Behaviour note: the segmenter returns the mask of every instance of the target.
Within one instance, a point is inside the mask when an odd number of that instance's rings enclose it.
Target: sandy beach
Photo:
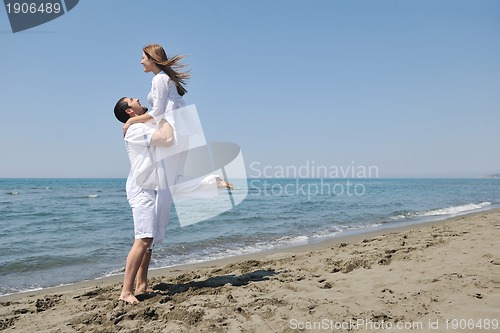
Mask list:
[[[74,285],[0,297],[0,331],[7,332],[310,332],[399,332],[407,331],[422,332],[498,332],[500,316],[500,264],[499,260],[500,210],[492,210],[440,221],[330,240],[320,244],[291,248],[199,264],[152,271],[150,284],[156,292],[142,296],[140,305],[131,305],[118,301],[121,285],[121,276],[86,282]]]

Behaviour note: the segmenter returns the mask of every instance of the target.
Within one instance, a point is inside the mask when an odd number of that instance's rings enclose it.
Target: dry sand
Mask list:
[[[152,271],[151,285],[156,290],[137,305],[129,305],[118,301],[121,277],[117,277],[23,294],[0,297],[0,331],[7,332],[304,332],[456,332],[455,326],[467,327],[463,332],[499,332],[500,328],[492,330],[500,318],[499,287],[499,259],[500,209],[459,217],[441,222],[390,230],[354,237],[331,240],[320,244],[171,269]]]

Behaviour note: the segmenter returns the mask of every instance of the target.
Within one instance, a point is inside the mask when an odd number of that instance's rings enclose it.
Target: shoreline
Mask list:
[[[311,242],[298,245],[292,244],[273,249],[260,251],[255,253],[243,254],[222,258],[200,262],[183,264],[169,267],[153,268],[149,270],[149,278],[164,276],[168,277],[182,272],[204,268],[210,268],[232,264],[239,261],[250,260],[297,253],[323,250],[328,247],[346,243],[350,244],[361,241],[366,238],[376,237],[388,233],[394,233],[423,228],[446,223],[450,223],[463,217],[472,217],[479,214],[498,211],[500,213],[500,208],[490,208],[435,220],[420,222],[403,222],[393,225],[389,224],[372,227],[368,229],[358,229],[347,231],[349,234],[343,234],[315,242]],[[28,296],[33,296],[46,293],[67,293],[76,290],[81,290],[92,287],[123,282],[124,272],[120,274],[88,280],[57,286],[25,291],[4,295],[0,295],[0,302],[16,300]]]

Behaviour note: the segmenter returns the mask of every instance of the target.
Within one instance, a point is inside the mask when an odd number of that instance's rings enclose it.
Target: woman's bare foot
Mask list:
[[[130,304],[138,304],[139,302],[139,300],[131,293],[126,293],[124,294],[122,293],[119,298],[119,300],[121,300]]]
[[[217,186],[219,189],[222,188],[232,189],[235,187],[232,184],[225,180],[219,177],[217,177]]]

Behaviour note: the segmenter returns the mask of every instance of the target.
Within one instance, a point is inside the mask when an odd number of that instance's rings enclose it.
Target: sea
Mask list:
[[[489,178],[477,179],[453,179],[305,178],[254,178],[234,181],[233,192],[247,195],[241,203],[219,215],[192,225],[180,226],[174,207],[166,233],[165,242],[155,247],[151,268],[164,268],[277,249],[320,242],[328,239],[375,230],[427,222],[500,207],[500,179]],[[123,273],[126,257],[134,240],[132,214],[126,198],[125,179],[0,179],[0,295],[5,295],[92,280]]]

